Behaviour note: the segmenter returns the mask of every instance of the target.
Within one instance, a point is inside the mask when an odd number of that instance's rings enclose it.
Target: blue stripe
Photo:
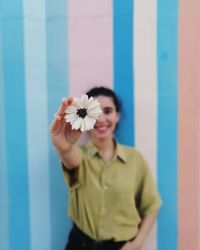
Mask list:
[[[27,154],[26,121],[25,98],[24,65],[24,55],[23,48],[24,44],[23,37],[23,8],[21,0],[10,0],[1,2],[1,9],[3,18],[2,23],[3,38],[2,42],[3,52],[4,92],[5,122],[6,155],[8,183],[9,219],[9,241],[11,250],[25,250],[30,249],[30,233],[28,187],[27,164]]]
[[[134,91],[133,74],[133,0],[128,0],[126,1],[120,0],[113,1],[114,13],[114,89],[120,98],[122,102],[123,109],[121,115],[121,121],[117,130],[117,138],[119,142],[124,143],[128,145],[134,145],[134,117],[133,113],[134,107],[134,96],[133,89]]]
[[[62,97],[66,97],[68,95],[67,56],[67,9],[66,0],[56,1],[58,0],[47,1],[47,11],[46,9],[47,17],[47,63],[48,61],[47,70],[48,94],[48,118],[50,124],[56,111],[61,102]],[[50,141],[49,142],[50,184],[51,216],[51,250],[60,249],[64,249],[64,245],[66,244],[67,234],[71,225],[67,216],[67,190],[64,181],[59,160],[57,155]]]
[[[178,95],[178,0],[173,0],[163,1],[159,0],[158,3],[158,183],[161,194],[164,201],[164,205],[160,213],[158,224],[158,250],[178,250],[178,241],[177,222],[178,224],[177,207],[178,198],[177,189],[177,136],[177,125],[178,113],[177,109]]]
[[[7,166],[6,161],[5,140],[5,123],[4,101],[4,97],[3,92],[4,94],[3,81],[3,71],[2,52],[3,54],[2,47],[2,37],[1,20],[0,23],[0,249],[8,250],[8,244],[9,246],[8,237],[8,199],[7,178]]]

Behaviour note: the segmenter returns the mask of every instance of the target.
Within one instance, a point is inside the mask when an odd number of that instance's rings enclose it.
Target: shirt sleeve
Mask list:
[[[142,157],[142,163],[141,161],[142,167],[140,183],[136,197],[136,202],[139,213],[141,217],[142,218],[143,218],[149,214],[157,209],[159,209],[162,204],[162,201],[159,193],[157,189],[156,184],[153,177],[151,172],[145,160]]]
[[[82,156],[82,160],[79,167],[71,169],[67,169],[61,161],[63,173],[65,182],[70,189],[74,189],[78,187],[79,187],[80,183],[81,167],[82,167],[85,156],[85,154],[82,148],[83,147],[80,147]]]

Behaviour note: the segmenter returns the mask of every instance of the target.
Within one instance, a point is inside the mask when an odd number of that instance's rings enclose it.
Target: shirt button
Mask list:
[[[102,210],[102,214],[105,214],[106,210],[105,207],[102,207],[101,212]]]
[[[107,190],[108,188],[107,184],[106,186],[105,184],[104,189]]]

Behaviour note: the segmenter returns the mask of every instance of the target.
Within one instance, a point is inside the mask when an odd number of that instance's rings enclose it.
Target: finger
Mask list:
[[[62,118],[62,116],[57,114],[56,112],[54,115],[54,119],[59,120],[63,119]]]
[[[57,115],[56,116],[55,114],[54,119],[51,124],[50,129],[51,132],[56,133],[57,133],[57,130],[59,133],[60,128],[62,128],[64,124],[64,119],[61,119],[61,117]]]
[[[73,98],[64,99],[63,97],[62,102],[57,112],[57,115],[59,115],[63,116],[65,114],[66,108],[72,104],[73,100]]]
[[[57,124],[62,123],[63,125],[63,120],[65,123],[69,123],[65,121],[65,116],[66,114],[65,113],[58,115],[60,114],[56,113],[54,114],[54,118],[52,122],[51,127],[57,126]]]

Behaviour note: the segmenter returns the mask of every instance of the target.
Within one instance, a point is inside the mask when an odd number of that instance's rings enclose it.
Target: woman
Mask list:
[[[90,142],[80,147],[75,144],[82,134],[79,130],[72,130],[70,124],[65,122],[64,117],[66,108],[72,103],[72,98],[63,100],[59,109],[51,126],[51,135],[52,141],[62,161],[64,175],[65,179],[69,186],[70,193],[69,198],[69,215],[74,223],[73,227],[70,234],[66,250],[79,250],[83,249],[90,250],[94,249],[103,250],[137,250],[141,249],[148,234],[157,217],[158,211],[161,205],[161,200],[148,167],[143,157],[136,149],[117,143],[114,137],[115,130],[120,118],[120,107],[119,102],[114,92],[108,88],[100,87],[96,87],[87,92],[87,95],[97,98],[100,103],[103,112],[95,124],[94,129],[90,131]]]

